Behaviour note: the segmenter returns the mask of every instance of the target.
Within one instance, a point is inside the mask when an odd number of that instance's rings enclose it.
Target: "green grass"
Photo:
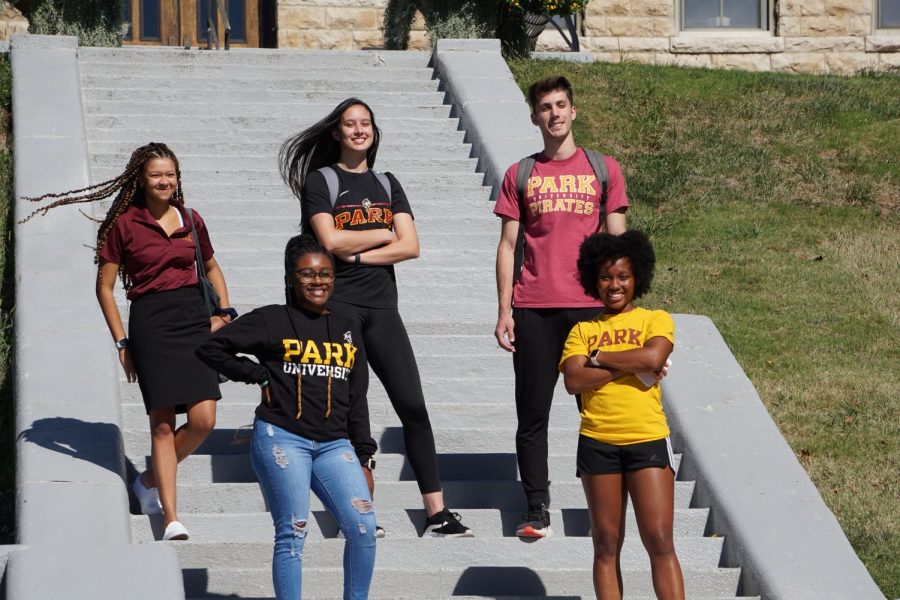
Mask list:
[[[10,202],[12,197],[12,181],[10,147],[9,140],[11,79],[8,55],[0,55],[0,241],[0,310],[0,544],[14,542],[14,521],[13,517],[15,477],[14,414],[10,368],[12,353],[12,309],[14,305],[13,282],[12,235]]]
[[[577,143],[617,157],[623,167],[633,208],[628,225],[651,233],[659,257],[653,291],[642,303],[674,312],[704,314],[712,318],[760,394],[768,410],[842,526],[851,543],[888,598],[900,597],[900,478],[900,411],[896,396],[900,383],[900,166],[900,79],[897,75],[805,76],[644,66],[628,63],[583,65],[553,61],[517,61],[509,64],[523,90],[537,78],[562,72],[573,82],[578,118],[574,123]]]

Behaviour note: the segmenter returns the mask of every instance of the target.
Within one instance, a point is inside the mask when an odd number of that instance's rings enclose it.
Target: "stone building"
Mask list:
[[[860,69],[900,67],[900,0],[590,0],[581,23],[581,50],[593,53],[601,61],[631,60],[644,63],[771,71],[854,73]],[[389,0],[224,0],[229,10],[234,45],[323,49],[355,49],[383,47],[382,17]],[[206,0],[123,0],[126,14],[132,25],[128,43],[183,44],[186,38],[195,45],[205,39]],[[569,49],[554,28],[548,28],[538,41],[538,49],[553,50]],[[422,19],[418,18],[411,34],[411,47],[425,49],[428,45]]]

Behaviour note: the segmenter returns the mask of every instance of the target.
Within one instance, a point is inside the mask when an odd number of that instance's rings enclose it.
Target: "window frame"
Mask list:
[[[714,37],[744,37],[762,35],[768,37],[774,35],[774,0],[756,0],[760,7],[760,18],[765,23],[763,27],[744,28],[732,27],[695,27],[689,28],[685,27],[685,3],[691,0],[675,0],[676,23],[678,30],[678,35],[685,36]]]

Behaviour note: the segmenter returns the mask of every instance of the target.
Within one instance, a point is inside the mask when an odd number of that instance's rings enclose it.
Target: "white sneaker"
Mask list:
[[[189,533],[186,527],[178,521],[172,521],[166,528],[162,539],[165,541],[181,541],[189,539]]]
[[[378,539],[383,539],[385,536],[385,531],[383,527],[376,525],[375,538]],[[339,528],[336,535],[336,539],[346,539],[343,533]]]
[[[147,488],[143,483],[139,474],[133,483],[132,488],[139,502],[142,514],[149,515],[155,515],[162,514],[163,512],[157,488]]]

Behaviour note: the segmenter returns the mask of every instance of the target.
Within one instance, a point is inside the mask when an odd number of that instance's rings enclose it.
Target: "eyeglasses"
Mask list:
[[[325,269],[317,272],[311,269],[296,270],[295,272],[299,277],[300,281],[304,283],[313,283],[317,278],[324,283],[329,283],[334,281],[335,277],[335,273],[333,270]]]

